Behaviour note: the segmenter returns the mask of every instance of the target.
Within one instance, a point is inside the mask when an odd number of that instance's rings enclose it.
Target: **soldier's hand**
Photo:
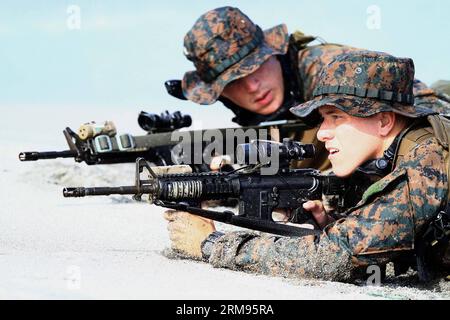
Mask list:
[[[169,222],[167,228],[169,232],[169,237],[171,241],[171,245],[172,249],[182,254],[192,257],[200,259],[202,258],[201,247],[201,243],[206,239],[208,235],[215,231],[214,221],[191,214],[187,212],[169,210],[164,213],[164,218]]]
[[[315,201],[308,201],[303,204],[303,208],[311,213],[316,221],[316,222],[322,230],[325,226],[334,221],[334,219],[329,215],[326,212],[322,202],[318,200],[313,200]]]
[[[216,156],[212,157],[210,165],[210,169],[213,171],[219,171],[223,166],[232,164],[231,159],[232,158],[228,155],[219,155],[221,156]]]

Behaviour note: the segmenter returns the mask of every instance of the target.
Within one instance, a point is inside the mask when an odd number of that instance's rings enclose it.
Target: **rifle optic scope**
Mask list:
[[[168,132],[185,127],[189,127],[192,123],[192,118],[188,115],[182,115],[180,111],[177,111],[171,114],[166,109],[165,113],[161,113],[160,115],[147,113],[142,110],[138,117],[138,122],[141,128],[146,131],[151,133],[160,132]]]
[[[315,155],[315,146],[312,144],[304,144],[294,141],[285,138],[282,143],[264,140],[254,140],[249,143],[243,144],[239,144],[236,148],[236,158],[238,163],[243,165],[262,164],[268,164],[272,161],[277,160],[280,162],[284,162],[288,163],[292,160],[303,160],[309,158],[313,158]]]

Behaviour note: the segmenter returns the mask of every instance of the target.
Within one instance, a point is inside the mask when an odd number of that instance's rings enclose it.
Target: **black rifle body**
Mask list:
[[[232,132],[248,132],[251,128],[256,135],[251,139],[272,139],[270,132],[274,125],[268,124],[259,126],[236,128],[226,128],[206,130],[177,131],[152,133],[140,136],[121,136],[109,137],[108,147],[106,151],[102,150],[102,146],[93,139],[81,140],[76,133],[67,127],[63,132],[70,150],[43,152],[21,152],[18,157],[22,161],[34,161],[43,159],[74,158],[76,162],[84,162],[89,165],[123,163],[135,162],[137,158],[143,158],[157,166],[177,165],[183,163],[186,156],[178,154],[173,147],[181,145],[181,136],[188,139],[190,147],[183,143],[183,148],[190,151],[188,157],[196,165],[191,165],[195,171],[209,171],[205,168],[204,153],[207,147],[212,141],[205,141],[200,137],[205,137],[206,132],[210,133],[214,130],[222,136],[222,141],[214,141],[215,146],[222,145],[223,155],[229,155],[234,159],[234,148],[227,150],[227,145],[232,143],[226,140],[230,137],[235,140],[232,145],[248,142],[249,138],[243,135],[246,140],[234,142],[238,139]],[[303,131],[306,127],[303,123],[296,121],[286,121],[276,125],[282,137],[295,130]],[[118,139],[125,139],[132,142],[132,147],[125,150],[121,150]],[[178,135],[178,139],[174,136],[174,132]]]
[[[130,194],[139,199],[142,195],[147,194],[150,200],[157,205],[174,209],[187,211],[200,216],[231,224],[256,230],[285,235],[293,235],[316,234],[318,230],[314,231],[280,223],[273,220],[272,213],[274,209],[283,209],[290,213],[289,222],[300,224],[310,220],[310,216],[303,211],[302,204],[309,200],[321,200],[323,195],[341,195],[345,189],[345,181],[332,175],[321,175],[317,170],[309,169],[281,169],[276,175],[262,175],[260,171],[226,173],[208,172],[181,174],[171,174],[158,176],[150,174],[148,180],[141,180],[136,175],[136,186],[88,188],[65,188],[63,192],[65,197],[77,197],[119,194]],[[207,200],[226,200],[229,199],[238,199],[238,215],[228,211],[220,212],[201,209],[200,202]],[[138,162],[143,160],[138,160],[137,170],[141,172],[144,167],[152,171],[148,164]]]

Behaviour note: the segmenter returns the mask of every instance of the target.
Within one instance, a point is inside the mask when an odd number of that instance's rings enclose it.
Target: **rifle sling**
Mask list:
[[[319,236],[322,232],[318,230],[314,230],[277,223],[272,221],[260,220],[250,218],[237,215],[230,211],[222,211],[224,212],[201,209],[201,208],[190,206],[187,204],[182,204],[162,201],[158,201],[154,204],[175,210],[185,211],[202,217],[228,224],[263,232],[275,234],[283,236],[298,237],[302,237],[312,235]]]

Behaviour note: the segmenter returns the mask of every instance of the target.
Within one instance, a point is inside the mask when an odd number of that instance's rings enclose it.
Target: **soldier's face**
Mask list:
[[[223,90],[222,95],[237,105],[250,111],[263,115],[268,115],[278,110],[283,102],[284,96],[284,85],[281,66],[276,57],[272,56],[253,73],[245,77],[236,80],[228,84]]]
[[[333,172],[340,177],[346,177],[352,173],[361,165],[368,160],[377,158],[382,156],[384,149],[384,139],[379,133],[380,120],[378,115],[365,118],[360,118],[352,116],[332,106],[325,106],[318,109],[324,119],[317,133],[318,140],[324,142],[326,148],[329,153],[329,159],[332,165]]]

